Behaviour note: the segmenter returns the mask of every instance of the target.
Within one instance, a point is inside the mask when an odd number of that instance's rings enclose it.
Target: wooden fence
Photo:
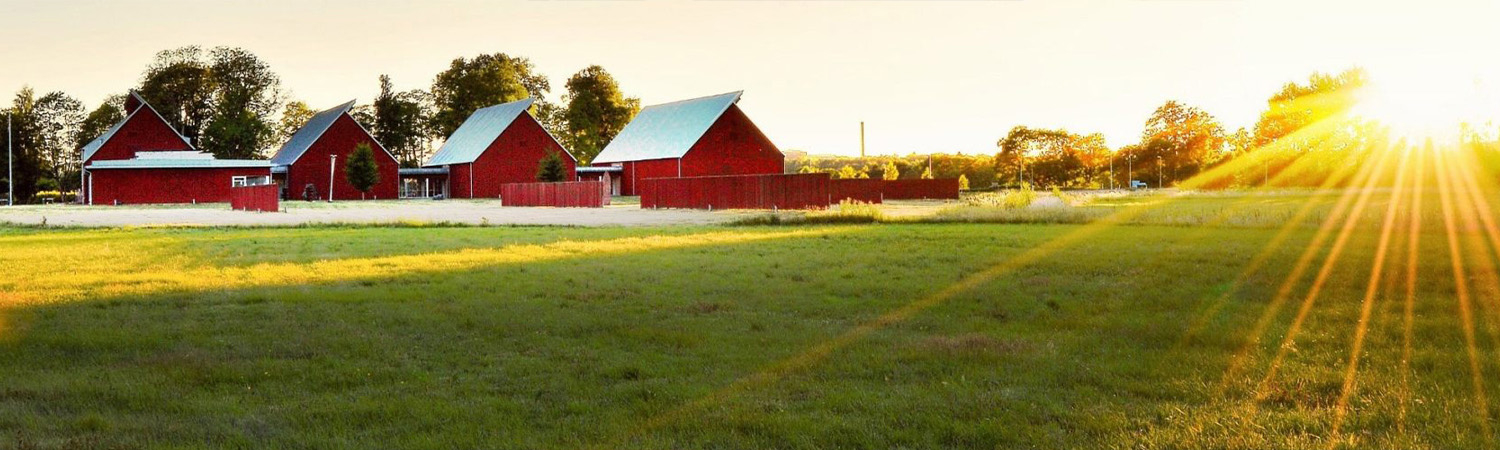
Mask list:
[[[279,211],[280,188],[278,184],[271,184],[231,187],[230,206],[234,210],[269,212],[275,212]]]
[[[638,190],[641,196],[641,208],[739,209],[825,209],[830,203],[830,179],[828,174],[815,174],[780,174],[717,176],[670,178],[656,178],[641,180]]]
[[[504,206],[539,206],[562,207],[601,207],[609,205],[611,198],[609,194],[609,186],[599,181],[581,181],[577,182],[527,183],[513,183],[501,185],[500,197]]]

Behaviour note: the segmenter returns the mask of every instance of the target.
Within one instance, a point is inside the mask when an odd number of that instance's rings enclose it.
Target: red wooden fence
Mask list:
[[[657,178],[641,180],[638,187],[642,208],[742,209],[819,209],[827,207],[830,201],[830,179],[828,174],[787,174]]]
[[[910,179],[908,180],[888,180],[883,183],[883,196],[884,200],[909,199],[959,199],[959,183],[957,179]]]
[[[836,179],[830,181],[831,203],[837,203],[847,199],[867,203],[883,203],[883,180],[877,179]]]
[[[609,186],[599,181],[582,181],[578,182],[522,183],[502,184],[499,188],[503,206],[540,206],[563,207],[602,207],[610,204]]]
[[[272,184],[232,187],[230,201],[232,210],[270,212],[276,212],[280,210],[279,205],[280,189],[278,184]]]

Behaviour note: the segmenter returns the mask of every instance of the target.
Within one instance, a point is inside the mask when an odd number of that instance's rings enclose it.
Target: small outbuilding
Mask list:
[[[549,155],[556,155],[561,161],[564,168],[562,181],[574,181],[577,161],[528,111],[535,101],[530,98],[522,100],[478,109],[463,122],[424,166],[425,170],[440,169],[446,172],[446,195],[453,198],[495,198],[500,196],[501,184],[538,182],[539,167]],[[407,174],[420,175],[408,169]]]
[[[743,91],[729,93],[650,106],[643,109],[600,153],[591,164],[597,167],[619,167],[620,195],[638,195],[636,188],[639,180],[651,178],[767,174],[779,174],[784,172],[784,156],[737,105]]]
[[[125,104],[126,117],[82,148],[82,201],[88,204],[206,203],[229,201],[232,186],[269,183],[270,163],[258,160],[224,160],[194,149],[190,142],[169,125],[160,114],[133,91],[127,96]]]
[[[398,198],[399,164],[395,157],[349,114],[355,102],[351,101],[316,114],[285,143],[270,160],[273,177],[283,185],[283,198],[300,200],[309,185],[318,200],[392,199]],[[367,193],[359,192],[347,179],[343,170],[351,154],[360,143],[369,144],[374,153],[379,180]]]

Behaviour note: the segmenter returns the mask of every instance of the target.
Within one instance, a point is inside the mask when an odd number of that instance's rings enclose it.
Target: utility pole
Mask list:
[[[861,159],[865,158],[866,154],[865,124],[862,120],[860,123],[860,155]]]
[[[1128,154],[1127,157],[1127,186],[1129,190],[1134,190],[1133,175],[1133,162],[1134,154]]]
[[[1110,163],[1109,169],[1110,189],[1115,191],[1116,187],[1113,169],[1113,163],[1114,159],[1112,156],[1109,160],[1109,165]]]
[[[1159,189],[1164,187],[1163,176],[1162,167],[1163,169],[1163,161],[1161,156],[1158,156],[1158,172],[1159,178],[1158,189]]]
[[[8,183],[7,202],[7,206],[14,206],[14,190],[13,151],[12,113],[7,111],[7,160],[8,164],[7,179]]]
[[[328,203],[334,201],[334,180],[337,154],[330,154],[330,172]]]

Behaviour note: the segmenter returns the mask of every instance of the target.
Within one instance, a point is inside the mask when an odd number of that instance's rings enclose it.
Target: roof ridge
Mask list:
[[[673,105],[676,104],[696,101],[733,94],[736,96],[736,100],[730,103],[737,103],[738,97],[743,95],[744,90],[737,90],[718,94],[708,95],[692,98],[650,105],[643,107],[642,109]]]

